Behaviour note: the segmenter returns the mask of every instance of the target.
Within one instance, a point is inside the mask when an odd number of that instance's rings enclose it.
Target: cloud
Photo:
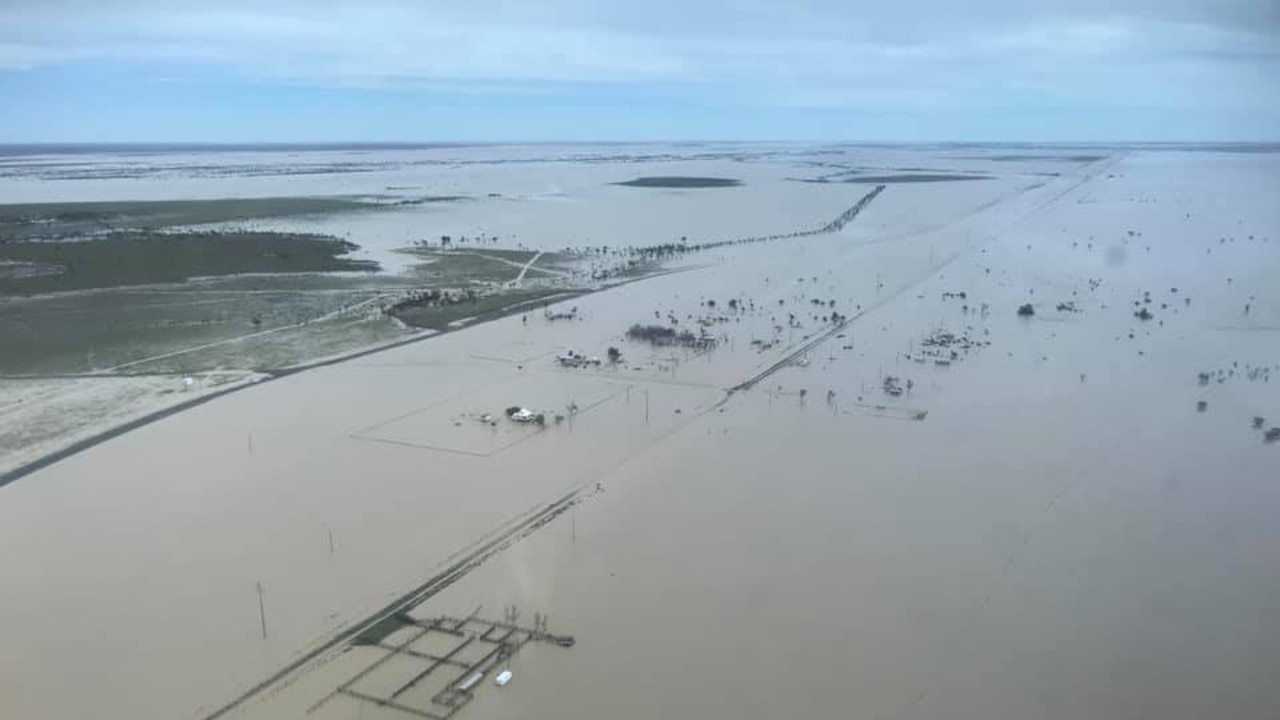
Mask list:
[[[643,3],[605,3],[576,0],[441,2],[370,0],[265,3],[54,0],[0,0],[0,72],[47,67],[129,66],[136,74],[171,77],[184,67],[196,77],[218,75],[256,82],[466,93],[576,93],[584,86],[628,88],[678,99],[728,105],[792,107],[995,107],[1031,103],[1118,104],[1170,107],[1190,101],[1277,105],[1280,89],[1280,4],[1272,0],[1072,0],[1054,4],[1004,0],[863,3],[742,0],[653,0]]]

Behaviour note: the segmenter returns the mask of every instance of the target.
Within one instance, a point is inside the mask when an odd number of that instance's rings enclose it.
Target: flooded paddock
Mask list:
[[[0,489],[0,629],[0,714],[18,717],[283,718],[748,717],[1263,717],[1280,702],[1269,676],[1280,660],[1274,625],[1280,446],[1264,436],[1280,419],[1280,285],[1280,155],[1114,149],[1087,161],[1046,151],[1040,161],[912,149],[850,150],[846,168],[975,170],[1000,175],[984,182],[892,184],[838,232],[719,247],[680,259],[671,272],[551,305],[569,319],[515,315],[343,362],[260,382],[79,452]],[[650,161],[662,169],[557,160],[516,165],[510,184],[592,188],[554,201],[579,208],[602,242],[609,227],[666,223],[659,237],[765,234],[830,221],[867,193],[863,184],[786,182],[831,171],[777,156],[764,168],[738,160]],[[665,189],[605,187],[604,177],[741,177],[742,187],[689,190],[664,218]],[[656,345],[625,337],[634,324],[660,324],[715,338],[704,347]],[[748,196],[766,174],[788,189],[776,225],[747,222],[770,211]],[[554,248],[555,212],[529,211],[522,231]],[[570,368],[555,360],[568,351],[606,359],[612,346],[620,359]],[[484,202],[440,210],[454,234]],[[515,424],[504,412],[514,406],[545,415],[546,425]],[[459,170],[477,177],[494,167],[478,163]],[[572,636],[572,648],[537,640]]]

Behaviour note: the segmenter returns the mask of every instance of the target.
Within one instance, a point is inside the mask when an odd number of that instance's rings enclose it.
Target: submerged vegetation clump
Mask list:
[[[741,181],[733,178],[680,176],[645,176],[626,181],[614,183],[615,185],[633,187],[668,188],[708,188],[733,187],[742,185]]]
[[[919,341],[921,348],[913,353],[907,353],[904,358],[921,363],[933,362],[938,365],[945,366],[965,358],[972,352],[990,346],[990,341],[973,339],[966,333],[958,334],[940,329]]]
[[[901,381],[897,376],[885,376],[882,384],[882,388],[885,393],[893,397],[901,396],[903,392]]]
[[[626,337],[631,340],[647,342],[655,346],[678,346],[693,349],[708,349],[716,345],[716,338],[706,334],[696,334],[688,330],[678,331],[671,327],[660,325],[646,325],[634,324],[627,330]]]
[[[549,309],[544,312],[544,318],[548,321],[576,320],[578,316],[578,309],[576,305],[565,311],[557,311],[553,312]]]

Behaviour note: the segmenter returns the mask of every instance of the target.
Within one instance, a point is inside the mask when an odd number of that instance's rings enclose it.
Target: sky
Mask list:
[[[647,0],[629,3],[576,0],[347,0],[211,1],[0,0],[0,143],[53,142],[633,141],[646,140],[1037,141],[1280,141],[1280,0]]]

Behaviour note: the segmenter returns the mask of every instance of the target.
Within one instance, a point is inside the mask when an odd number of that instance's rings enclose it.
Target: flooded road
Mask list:
[[[1280,661],[1280,578],[1271,559],[1280,543],[1280,446],[1265,443],[1250,419],[1280,420],[1280,272],[1280,163],[1274,155],[1132,152],[1033,182],[961,183],[950,205],[943,185],[889,186],[858,220],[836,235],[719,249],[691,259],[681,271],[573,300],[579,319],[549,322],[537,311],[262,384],[165,419],[71,457],[0,490],[0,617],[7,640],[0,652],[0,714],[17,717],[204,717],[294,659],[436,574],[513,520],[575,490],[583,501],[495,554],[413,610],[415,614],[500,617],[511,603],[577,639],[573,648],[531,645],[510,664],[516,679],[499,689],[488,679],[457,717],[856,716],[917,718],[1268,717],[1280,700],[1268,677]],[[230,717],[405,717],[347,695],[315,705],[364,666],[358,650],[317,662],[231,711]],[[622,338],[629,325],[672,321],[716,336],[714,351],[654,348]],[[567,417],[545,429],[480,421],[515,404]],[[601,356],[618,346],[625,363],[566,370],[553,361],[565,349]],[[957,356],[915,358],[940,331],[981,341]],[[886,394],[886,375],[912,382],[902,395]],[[849,184],[836,213],[868,188]]]

